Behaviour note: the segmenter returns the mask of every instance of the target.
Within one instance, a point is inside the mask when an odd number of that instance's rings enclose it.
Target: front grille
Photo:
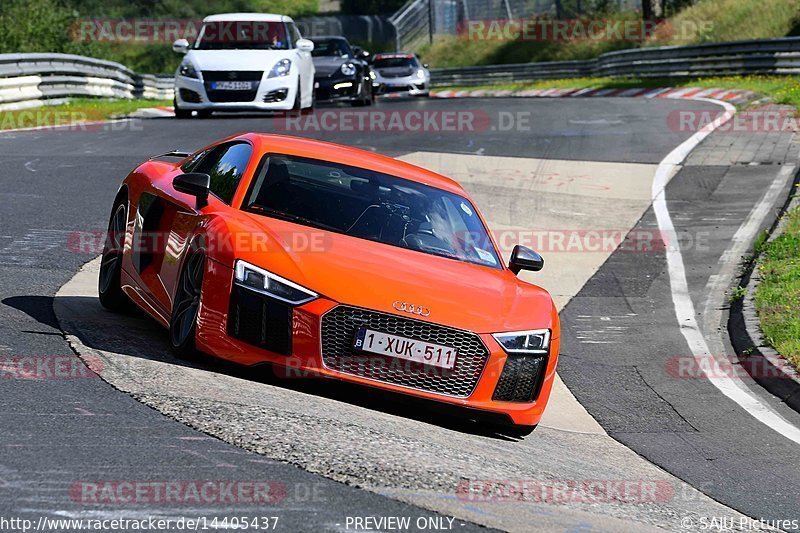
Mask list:
[[[228,327],[229,334],[233,337],[248,343],[267,350],[285,355],[291,355],[291,338],[292,308],[288,305],[235,284],[232,288]]]
[[[544,367],[545,358],[540,355],[510,355],[507,359],[493,395],[493,400],[500,401],[527,403],[534,401],[538,394],[541,372]]]
[[[473,333],[384,313],[339,305],[322,318],[322,355],[325,366],[333,370],[374,380],[425,391],[457,397],[468,397],[473,391],[482,373],[490,353],[478,336]],[[361,327],[452,347],[459,351],[454,369],[448,370],[375,354],[356,352],[352,346],[357,330]]]
[[[263,75],[263,71],[216,71],[204,70],[202,73],[204,81],[260,81]]]
[[[234,103],[236,102],[249,103],[255,100],[262,76],[264,71],[212,71],[202,70],[204,84],[208,98],[211,102],[226,103]],[[253,82],[253,90],[215,90],[211,88],[211,83],[218,81],[249,81]]]

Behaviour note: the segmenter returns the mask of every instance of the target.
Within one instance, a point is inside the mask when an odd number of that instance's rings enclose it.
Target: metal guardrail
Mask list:
[[[610,52],[591,60],[498,65],[474,67],[431,69],[432,85],[436,87],[447,86],[471,86],[498,83],[510,83],[562,78],[599,77],[677,78],[712,76],[768,74],[773,75],[800,75],[800,37],[781,38],[685,46],[654,47]]]
[[[36,107],[50,103],[63,102],[65,98],[86,96],[120,98],[171,99],[173,94],[173,78],[148,75],[138,75],[119,63],[70,54],[0,54],[0,111]]]

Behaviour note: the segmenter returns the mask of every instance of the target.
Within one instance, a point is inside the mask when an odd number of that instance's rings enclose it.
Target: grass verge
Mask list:
[[[790,361],[796,368],[800,368],[800,208],[795,208],[786,213],[784,232],[771,241],[760,246],[762,251],[758,268],[761,279],[754,296],[757,311],[765,338],[776,350]]]
[[[100,121],[126,116],[137,109],[172,105],[172,101],[162,100],[128,100],[94,99],[74,99],[64,104],[14,111],[6,111],[0,112],[0,130],[49,126],[67,126],[76,125],[87,122]]]
[[[627,88],[692,87],[749,90],[762,95],[770,97],[775,103],[792,105],[800,110],[800,78],[789,76],[784,77],[774,76],[731,76],[688,79],[684,80],[672,79],[605,78],[584,78],[549,80],[542,80],[534,82],[487,85],[471,87],[454,87],[442,88],[436,90],[458,90],[463,89],[476,90],[480,89],[521,91],[535,89],[566,88],[580,89],[585,88]]]

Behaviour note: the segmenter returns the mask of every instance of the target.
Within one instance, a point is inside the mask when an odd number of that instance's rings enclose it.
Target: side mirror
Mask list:
[[[544,260],[540,254],[529,248],[517,244],[513,249],[509,263],[509,268],[516,276],[521,270],[536,271],[540,271],[544,266]]]
[[[176,191],[195,196],[197,199],[198,206],[202,206],[206,204],[210,189],[210,177],[208,174],[191,172],[176,176],[173,180],[173,186]]]
[[[178,39],[173,43],[172,48],[174,52],[181,54],[187,54],[189,49],[189,43],[187,39]]]
[[[303,52],[312,52],[314,49],[314,45],[313,41],[306,39],[302,38],[296,41],[296,45],[297,49]]]

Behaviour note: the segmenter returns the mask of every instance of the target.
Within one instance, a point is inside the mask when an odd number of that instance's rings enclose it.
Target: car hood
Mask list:
[[[316,77],[328,77],[340,71],[341,65],[347,62],[352,62],[352,59],[348,59],[334,56],[324,56],[322,57],[314,57],[313,61],[316,71]]]
[[[294,59],[294,50],[192,50],[187,54],[187,58],[200,70],[235,71],[270,71],[278,61],[285,58]]]
[[[548,292],[537,286],[521,281],[508,270],[477,265],[436,256],[251,214],[242,214],[249,219],[243,227],[229,228],[230,232],[256,232],[263,240],[259,246],[238,246],[236,251],[223,261],[231,265],[239,258],[266,269],[312,290],[324,297],[341,303],[414,318],[480,333],[486,333],[551,327],[554,314],[552,300]],[[428,308],[431,314],[427,317],[406,314],[395,310],[393,304],[398,301]]]

